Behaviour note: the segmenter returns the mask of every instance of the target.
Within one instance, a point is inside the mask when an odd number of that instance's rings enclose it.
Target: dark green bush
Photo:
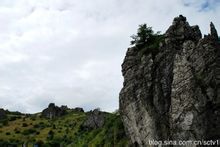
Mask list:
[[[14,111],[10,112],[12,111],[7,111],[7,114],[18,115],[24,115],[22,113],[17,111]]]
[[[35,143],[33,144],[39,147],[43,147],[44,146],[44,142],[42,140],[39,140]]]
[[[38,128],[43,129],[48,126],[43,122],[39,122],[41,123],[35,124],[33,126],[34,128]]]
[[[33,115],[30,119],[33,121],[37,120],[36,119],[35,115],[34,117]]]
[[[17,118],[17,116],[11,116],[10,118],[9,116],[9,121],[15,121]]]
[[[6,135],[11,135],[11,133],[10,132],[6,132]]]
[[[51,129],[48,133],[47,139],[50,140],[52,140],[54,136],[54,133]]]
[[[38,124],[34,124],[33,127],[36,128],[40,128],[40,125]]]
[[[15,128],[14,131],[17,135],[18,134],[20,133],[20,130],[17,128]]]
[[[23,135],[28,135],[33,134],[37,132],[35,129],[29,128],[31,129],[27,129],[22,132]]]
[[[154,32],[152,29],[152,27],[148,27],[147,24],[141,24],[141,26],[140,24],[136,35],[132,35],[131,37],[133,40],[131,41],[131,45],[143,45],[147,43],[149,44],[153,42],[155,39],[155,37],[159,35],[159,32],[155,33]]]
[[[22,127],[27,127],[29,125],[26,123],[22,123]]]
[[[164,41],[164,36],[159,33],[160,32],[154,33],[154,32],[151,27],[147,27],[146,23],[141,25],[140,24],[137,33],[137,35],[133,35],[130,37],[134,40],[131,41],[131,45],[135,45],[137,47],[141,49],[141,51],[139,53],[140,57],[141,56],[145,54],[152,54],[153,58],[156,56],[159,51],[159,44]]]
[[[8,120],[6,119],[2,120],[0,122],[3,126],[7,126],[8,124]]]

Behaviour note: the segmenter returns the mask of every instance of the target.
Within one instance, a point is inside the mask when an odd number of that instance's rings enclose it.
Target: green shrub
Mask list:
[[[20,141],[16,139],[12,138],[11,139],[10,137],[9,142],[15,144],[13,145],[18,145],[16,144],[20,142]],[[11,145],[12,145],[12,144],[11,143]]]
[[[9,120],[5,119],[0,121],[3,126],[7,126],[8,125],[8,121]]]
[[[16,130],[15,133],[18,134],[21,132],[18,130]]]
[[[29,125],[26,123],[22,123],[22,127],[27,127]]]
[[[52,126],[53,129],[56,129],[56,125],[54,123]]]
[[[154,33],[154,32],[151,27],[147,27],[146,23],[141,25],[140,24],[137,33],[137,35],[133,35],[130,37],[134,40],[131,41],[131,45],[135,45],[137,47],[141,49],[141,51],[139,53],[140,57],[141,56],[145,54],[145,55],[152,54],[153,58],[156,56],[159,51],[159,44],[164,41],[164,36],[159,33],[160,32]]]
[[[43,122],[39,122],[41,123],[35,124],[33,126],[34,128],[38,128],[43,129],[48,126]]]
[[[147,43],[148,43],[148,44],[153,42],[155,39],[155,37],[159,35],[159,32],[155,33],[154,32],[152,29],[152,27],[148,27],[147,24],[141,24],[141,26],[140,24],[137,32],[137,35],[133,35],[130,37],[134,40],[131,41],[131,45],[143,45]]]
[[[17,135],[18,134],[20,133],[20,130],[17,128],[15,128],[14,131]]]
[[[54,135],[54,133],[51,129],[48,133],[47,139],[49,140],[53,139]]]
[[[8,114],[15,115],[24,115],[20,112],[16,111],[13,112],[9,111],[11,112],[7,111]]]
[[[9,116],[9,121],[15,121],[17,118],[17,116],[11,116],[10,118]]]
[[[44,146],[44,142],[41,140],[39,140],[35,143],[33,143],[39,147],[43,147]]]
[[[22,132],[23,135],[28,135],[33,134],[37,132],[35,129],[29,128],[31,129],[27,129]]]
[[[36,119],[35,115],[34,117],[33,115],[30,119],[33,121],[37,120]]]
[[[11,135],[11,133],[10,132],[6,132],[6,135]]]
[[[40,125],[38,124],[34,124],[33,127],[36,128],[40,128]]]

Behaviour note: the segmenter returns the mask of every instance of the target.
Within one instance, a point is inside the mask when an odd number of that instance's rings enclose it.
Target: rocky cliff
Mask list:
[[[173,23],[163,35],[163,39],[159,44],[156,54],[148,51],[148,45],[142,46],[135,46],[128,49],[126,56],[122,65],[122,71],[124,78],[123,88],[120,93],[120,114],[126,130],[127,135],[131,138],[132,143],[139,146],[149,146],[149,140],[163,141],[168,140],[215,140],[220,139],[220,45],[218,35],[213,23],[210,24],[210,33],[202,38],[200,30],[198,26],[190,26],[185,17],[181,15],[173,19]]]

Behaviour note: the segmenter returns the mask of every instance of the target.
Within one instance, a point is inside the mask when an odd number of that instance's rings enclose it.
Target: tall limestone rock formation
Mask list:
[[[150,52],[143,52],[143,50],[148,50],[148,46],[142,47],[135,46],[128,49],[126,56],[122,65],[122,71],[124,78],[124,82],[123,87],[120,93],[120,112],[127,134],[131,139],[132,143],[139,146],[149,146],[149,140],[155,140],[159,141],[170,140],[215,140],[220,139],[220,45],[218,35],[213,23],[210,23],[211,33],[203,38],[198,26],[190,26],[183,15],[175,18],[173,22],[164,35],[164,39],[160,43],[157,54],[153,54]]]

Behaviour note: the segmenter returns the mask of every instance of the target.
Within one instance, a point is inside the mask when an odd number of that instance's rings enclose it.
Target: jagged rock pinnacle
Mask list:
[[[218,34],[216,29],[213,23],[211,21],[210,25],[210,29],[211,37],[212,35],[214,39],[218,40]]]

